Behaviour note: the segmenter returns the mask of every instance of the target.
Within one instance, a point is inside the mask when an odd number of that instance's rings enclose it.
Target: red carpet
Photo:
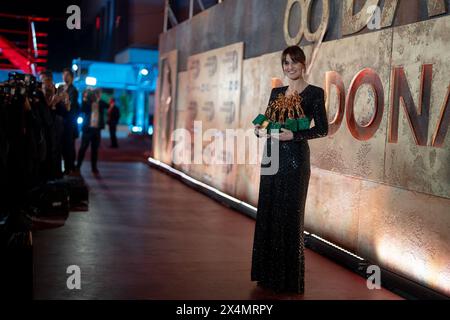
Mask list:
[[[401,299],[387,290],[369,290],[364,279],[329,260],[309,250],[306,251],[306,292],[304,296],[286,295],[276,295],[255,285],[250,279],[251,254],[255,220],[222,206],[204,195],[194,191],[182,183],[137,161],[142,160],[149,144],[148,140],[128,138],[120,141],[120,149],[108,149],[102,146],[99,167],[101,174],[100,178],[94,178],[87,163],[82,167],[82,173],[91,189],[89,212],[72,213],[62,228],[34,232],[35,286],[34,291],[36,299]],[[66,285],[67,277],[66,270],[69,265],[78,265],[81,270],[81,290],[69,290]]]

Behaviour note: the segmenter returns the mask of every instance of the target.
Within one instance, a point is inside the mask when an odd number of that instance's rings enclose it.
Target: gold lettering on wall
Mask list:
[[[379,0],[371,0],[367,1],[362,9],[356,14],[353,13],[354,0],[344,0],[343,3],[343,9],[342,32],[343,35],[348,35],[356,33],[360,31],[366,27],[369,21],[372,17],[372,12],[374,12],[369,9],[373,6],[379,6]],[[380,28],[390,27],[393,23],[398,4],[398,0],[385,0],[382,12]]]
[[[389,27],[392,26],[398,4],[398,0],[386,0],[384,4],[381,21],[381,28]]]
[[[384,110],[384,91],[381,79],[373,69],[365,68],[358,73],[353,79],[350,86],[346,101],[346,115],[347,125],[353,137],[361,141],[369,140],[377,131],[381,123]],[[375,110],[371,119],[366,125],[361,125],[357,123],[354,113],[354,102],[357,91],[364,84],[370,85],[375,94]]]
[[[450,125],[450,87],[449,85],[447,92],[444,102],[442,106],[436,130],[432,138],[432,147],[442,147]]]
[[[328,28],[330,12],[329,0],[322,0],[322,16],[320,25],[315,32],[311,33],[309,26],[310,11],[313,0],[288,0],[285,12],[284,27],[284,34],[287,45],[295,45],[299,44],[304,36],[307,41],[314,42],[319,42],[322,38],[322,34],[324,34]],[[301,14],[301,20],[299,26],[299,30],[295,36],[291,36],[289,32],[289,27],[290,15],[292,8],[296,3],[300,6]]]
[[[442,14],[446,13],[445,1],[443,0],[429,0],[427,1],[428,9],[428,16],[431,17]]]
[[[304,31],[305,39],[310,42],[317,42],[322,40],[322,35],[327,31],[329,22],[330,13],[329,0],[322,0],[322,13],[321,22],[319,26],[315,32],[311,33],[309,26],[309,17],[311,16],[310,11],[313,0],[307,0],[305,14],[302,13],[302,23],[304,20]]]
[[[321,39],[321,35],[325,33],[329,25],[330,9],[329,0],[322,0],[322,14],[320,26],[313,34],[310,30],[309,23],[311,14],[310,13],[311,6],[313,2],[319,0],[288,0],[286,7],[284,21],[284,32],[285,40],[287,45],[296,45],[300,43],[303,38],[311,42],[316,42]],[[373,11],[371,8],[380,4],[380,0],[366,0],[363,7],[359,12],[355,13],[353,11],[355,0],[342,0],[342,7],[343,17],[342,15],[341,31],[343,36],[350,35],[358,32],[365,28],[373,16]],[[380,27],[384,28],[392,26],[393,24],[399,1],[397,0],[385,0],[383,6]],[[300,5],[301,14],[299,28],[298,32],[293,37],[289,32],[289,25],[292,7],[296,4]],[[428,16],[431,17],[442,14],[447,12],[444,0],[427,0]]]
[[[336,87],[338,99],[338,107],[333,119],[329,124],[329,128],[328,135],[330,136],[337,132],[341,126],[345,111],[345,88],[344,83],[341,76],[338,72],[334,71],[327,71],[325,77],[325,90],[327,98],[325,102],[326,106],[327,113],[329,113],[329,109],[331,88],[332,84]]]
[[[395,144],[398,139],[399,108],[402,103],[416,144],[422,146],[428,146],[428,131],[430,106],[432,65],[423,65],[420,95],[418,104],[419,110],[416,109],[403,68],[393,68],[392,75],[390,105],[390,118],[388,136],[388,141]],[[310,30],[311,11],[313,0],[287,0],[284,24],[284,34],[287,45],[298,45],[304,37],[309,41],[315,42],[310,61],[308,61],[305,79],[311,74],[316,59],[326,32],[329,26],[330,10],[329,0],[322,0],[322,13],[320,26],[313,34]],[[342,15],[341,32],[343,36],[356,33],[365,28],[374,14],[372,6],[382,5],[380,28],[392,27],[399,5],[399,0],[370,0],[360,1],[364,4],[360,12],[354,13],[355,0],[344,0],[340,2]],[[346,92],[340,74],[333,72],[327,72],[325,81],[326,92],[329,93],[332,85],[336,86],[339,103],[335,116],[329,126],[329,135],[334,134],[340,127],[345,110],[353,112],[353,101],[358,82],[351,84],[355,87],[351,88],[345,99]],[[429,145],[435,147],[442,147],[447,133],[450,120],[450,93],[447,94],[442,106],[439,120],[435,131]],[[349,128],[356,139],[365,140],[376,131],[367,130],[368,128],[359,126],[353,118],[353,114],[346,113]],[[447,12],[445,0],[427,0],[428,16],[433,17]],[[291,13],[292,9],[297,3],[300,7],[301,13],[298,33],[293,36],[289,33],[289,25],[293,15]],[[382,87],[369,83],[375,91]],[[376,107],[380,106],[385,101],[377,101]],[[359,75],[365,79],[367,75],[363,73]],[[326,101],[327,110],[330,102]]]
[[[365,28],[371,18],[372,11],[369,9],[373,6],[379,6],[379,0],[367,0],[363,8],[356,14],[353,13],[353,9],[355,0],[343,0],[343,7],[342,32],[344,36],[356,33]],[[385,0],[382,12],[381,23],[381,28],[389,27],[392,26],[395,15],[398,5],[398,0]],[[431,17],[446,13],[445,0],[427,0],[428,12],[428,16]]]
[[[416,108],[406,76],[403,67],[396,67],[392,70],[392,74],[391,103],[390,101],[391,110],[388,140],[391,143],[396,143],[398,140],[398,133],[399,113],[400,103],[402,104],[415,141],[417,145],[423,146],[427,145],[428,128],[432,77],[432,64],[426,64],[422,66],[421,83],[419,101],[419,109]]]
[[[372,17],[370,10],[369,12],[370,7],[374,6],[378,6],[379,0],[370,0],[366,1],[364,6],[358,13],[354,14],[353,11],[354,4],[354,0],[343,0],[343,13],[341,31],[342,29],[342,35],[349,35],[358,32],[364,28]]]

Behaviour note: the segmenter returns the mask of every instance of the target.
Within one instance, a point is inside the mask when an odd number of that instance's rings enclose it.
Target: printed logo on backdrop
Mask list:
[[[206,61],[205,66],[208,70],[208,75],[209,77],[213,77],[216,73],[218,68],[218,61],[217,56],[213,55],[215,56],[208,57]]]
[[[189,68],[192,73],[194,79],[197,79],[199,77],[200,73],[200,61],[198,60],[193,60]]]

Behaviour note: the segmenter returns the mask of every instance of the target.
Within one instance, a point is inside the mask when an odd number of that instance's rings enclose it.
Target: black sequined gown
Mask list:
[[[261,175],[252,257],[251,281],[257,281],[260,286],[271,289],[276,292],[283,292],[304,293],[304,213],[310,175],[310,148],[307,140],[326,136],[328,132],[328,124],[324,102],[324,90],[310,84],[300,95],[302,99],[301,105],[305,113],[310,119],[314,119],[315,126],[309,129],[294,132],[294,139],[290,141],[279,141],[279,169],[275,175]],[[272,90],[269,103],[281,93],[285,93],[288,87],[280,87]],[[272,143],[270,137],[266,143],[265,149],[269,149],[270,156]]]

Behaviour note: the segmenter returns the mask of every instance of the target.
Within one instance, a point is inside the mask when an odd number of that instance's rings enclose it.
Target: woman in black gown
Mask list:
[[[255,125],[255,133],[258,137],[265,136],[267,140],[265,147],[270,157],[271,151],[272,139],[279,139],[279,169],[274,175],[261,175],[252,257],[251,281],[258,281],[258,285],[280,292],[304,293],[304,213],[310,175],[310,150],[307,140],[326,136],[328,132],[328,124],[325,107],[323,89],[309,84],[302,78],[305,71],[305,54],[299,46],[291,46],[284,50],[282,56],[282,68],[289,82],[288,86],[273,89],[265,115],[270,121],[283,123],[288,118],[298,119],[302,115],[314,120],[314,127],[294,132],[283,128],[278,134],[271,134],[267,136],[265,131],[259,125]]]

